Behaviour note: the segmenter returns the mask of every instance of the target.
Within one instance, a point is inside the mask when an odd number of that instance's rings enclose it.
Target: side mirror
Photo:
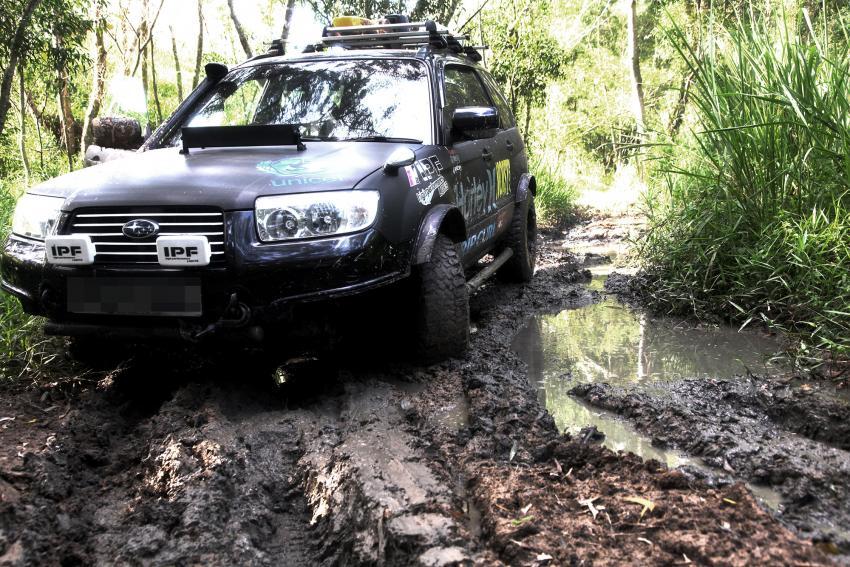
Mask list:
[[[496,107],[462,107],[455,110],[452,117],[452,132],[470,138],[492,137],[492,132],[487,132],[499,128],[499,116]]]
[[[393,151],[388,157],[384,165],[384,171],[389,174],[397,174],[400,168],[411,165],[415,162],[415,153],[410,148],[402,147]]]

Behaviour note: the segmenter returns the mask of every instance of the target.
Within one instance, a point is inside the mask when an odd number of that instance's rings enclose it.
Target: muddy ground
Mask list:
[[[80,378],[64,377],[35,384],[25,380],[2,385],[0,409],[0,565],[244,565],[459,564],[514,565],[665,564],[670,565],[821,564],[831,562],[806,533],[796,534],[758,504],[742,483],[716,483],[599,447],[592,435],[562,436],[525,378],[525,366],[510,349],[511,340],[528,316],[587,304],[597,295],[584,287],[588,275],[559,241],[546,240],[533,284],[525,287],[490,283],[472,299],[473,333],[469,355],[427,369],[388,359],[379,343],[370,351],[294,363],[282,385],[276,384],[269,352],[186,353],[144,349],[113,371]],[[709,406],[684,414],[658,437],[676,443],[677,430],[715,410]],[[801,428],[793,435],[839,446],[841,439]],[[649,407],[637,423],[650,428],[656,406]],[[744,467],[734,455],[725,457],[731,466]],[[755,403],[742,401],[737,407],[752,411]],[[772,422],[783,428],[784,411]]]

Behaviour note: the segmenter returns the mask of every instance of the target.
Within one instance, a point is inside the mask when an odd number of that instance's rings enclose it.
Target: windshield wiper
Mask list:
[[[410,138],[396,137],[390,137],[378,135],[366,136],[351,138],[346,138],[341,141],[368,142],[380,142],[403,143],[414,143],[421,144],[422,140]]]
[[[320,142],[329,141],[339,141],[339,138],[335,136],[301,136],[301,141],[316,141]]]

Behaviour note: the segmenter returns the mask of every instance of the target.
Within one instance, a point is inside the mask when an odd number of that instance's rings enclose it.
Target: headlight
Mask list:
[[[372,225],[376,217],[379,200],[378,191],[333,191],[265,197],[258,198],[255,207],[256,220],[260,239],[267,242],[294,239],[340,235],[360,231]]]
[[[43,240],[54,233],[61,213],[61,208],[64,202],[63,198],[26,194],[19,199],[13,216],[12,229],[13,233],[34,239]]]

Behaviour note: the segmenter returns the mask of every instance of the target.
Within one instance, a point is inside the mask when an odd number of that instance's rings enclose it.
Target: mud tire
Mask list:
[[[511,257],[497,272],[499,279],[506,282],[519,283],[526,283],[532,279],[536,262],[536,239],[537,235],[536,212],[532,195],[529,191],[528,197],[515,208],[510,227],[504,238],[503,244],[504,248],[512,248],[514,253]]]
[[[430,261],[417,267],[415,274],[417,297],[415,351],[417,358],[424,363],[434,363],[448,358],[462,355],[468,347],[469,339],[469,299],[463,267],[455,244],[446,235],[438,235],[433,248]]]

